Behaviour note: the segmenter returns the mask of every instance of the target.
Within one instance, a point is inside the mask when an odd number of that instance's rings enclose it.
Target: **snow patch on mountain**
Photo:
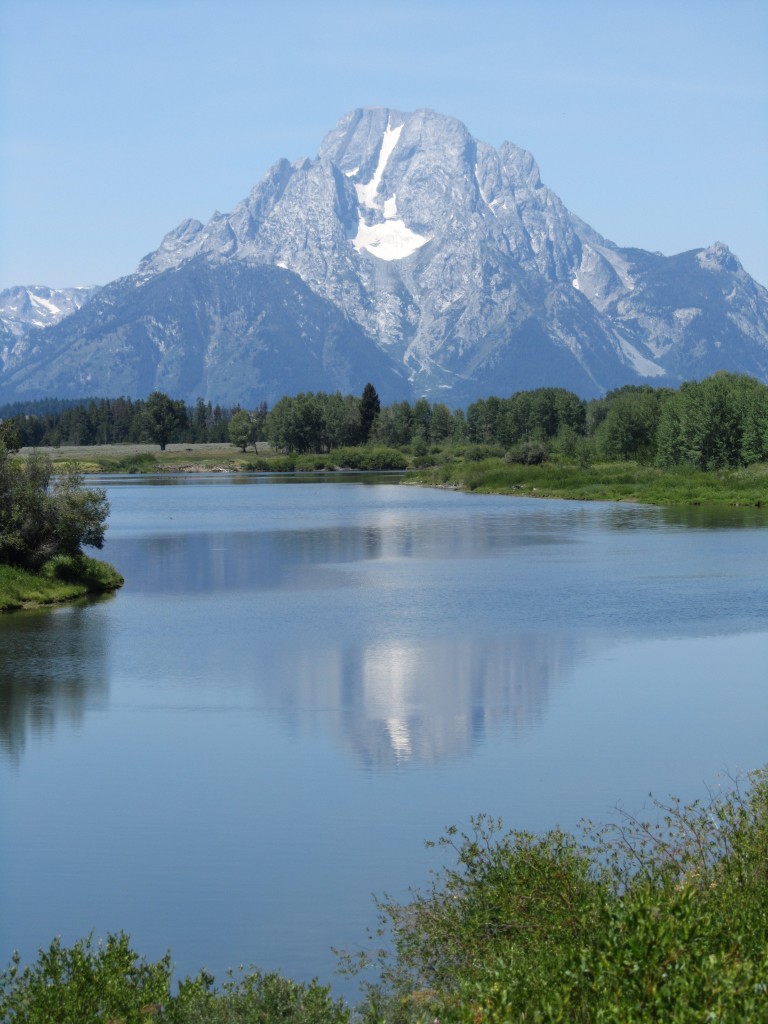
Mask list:
[[[365,251],[385,261],[393,261],[407,258],[429,241],[429,237],[413,232],[397,214],[397,200],[395,194],[381,202],[378,195],[383,174],[400,138],[404,126],[401,124],[393,128],[389,120],[380,144],[377,166],[369,183],[356,183],[354,187],[359,205],[357,233],[352,240],[355,249],[359,252]],[[382,215],[383,219],[369,224],[370,213]],[[347,172],[347,176],[352,176],[352,172]]]
[[[389,261],[403,259],[411,255],[429,241],[428,237],[422,236],[412,231],[399,219],[386,220],[380,224],[368,225],[361,217],[357,234],[352,242],[358,252],[365,250],[383,260]]]
[[[388,123],[381,143],[379,157],[376,169],[370,182],[366,184],[355,184],[359,204],[370,209],[377,209],[377,194],[383,173],[400,137],[403,128],[402,124],[392,129]]]

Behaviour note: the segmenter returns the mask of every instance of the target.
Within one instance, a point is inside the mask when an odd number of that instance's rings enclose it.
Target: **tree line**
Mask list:
[[[614,390],[602,398],[586,401],[564,388],[548,387],[519,392],[505,398],[493,396],[475,401],[464,410],[422,398],[382,406],[374,385],[367,384],[361,396],[308,392],[281,398],[270,410],[264,402],[256,410],[214,407],[200,399],[191,408],[157,391],[144,400],[102,399],[35,412],[31,406],[10,416],[11,406],[0,410],[0,432],[15,432],[20,444],[30,446],[153,441],[163,447],[169,442],[230,442],[244,451],[262,441],[283,452],[314,453],[367,444],[410,448],[418,454],[435,445],[480,445],[498,449],[511,459],[535,464],[555,454],[585,463],[598,460],[634,460],[663,467],[686,465],[706,470],[743,466],[768,460],[768,386],[749,376],[720,372],[704,380],[687,382],[678,389],[631,384]]]
[[[15,403],[0,407],[0,423],[5,432],[15,431],[21,446],[45,447],[154,442],[165,446],[168,442],[200,443],[229,442],[228,429],[233,410],[199,399],[191,407],[158,391],[144,400],[125,398],[92,398],[81,400],[42,400],[25,403]]]
[[[566,389],[549,387],[519,392],[507,398],[493,396],[475,401],[465,409],[450,410],[444,403],[431,403],[425,398],[393,403],[360,420],[364,400],[348,396],[307,393],[281,399],[260,423],[260,437],[282,451],[317,452],[362,443],[427,450],[430,445],[483,445],[520,462],[536,463],[555,454],[587,463],[599,460],[632,460],[668,468],[681,464],[705,470],[744,466],[768,460],[768,386],[749,376],[722,372],[701,381],[686,382],[677,390],[634,384],[615,389],[602,398],[586,401]],[[245,448],[244,434],[239,443]]]

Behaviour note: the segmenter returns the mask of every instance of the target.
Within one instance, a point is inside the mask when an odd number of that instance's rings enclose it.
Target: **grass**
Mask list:
[[[86,556],[58,556],[46,564],[39,573],[32,573],[13,566],[0,565],[0,612],[5,612],[67,602],[90,595],[111,592],[123,585],[123,577],[108,563]]]
[[[741,469],[706,472],[689,468],[663,469],[631,462],[612,462],[583,467],[567,462],[548,462],[538,466],[509,464],[499,457],[475,462],[453,462],[417,471],[408,477],[411,481],[436,486],[451,486],[474,492],[525,495],[582,500],[627,501],[661,505],[693,505],[768,506],[768,464],[760,464]]]
[[[56,468],[75,466],[81,473],[132,474],[201,472],[295,472],[334,471],[342,469],[367,470],[404,470],[409,464],[409,458],[399,450],[382,447],[356,447],[339,449],[324,453],[285,454],[272,450],[264,443],[259,443],[257,450],[244,452],[227,443],[169,444],[165,451],[160,451],[157,445],[135,444],[84,446],[67,446],[38,449],[50,455]],[[22,456],[32,449],[22,449]]]
[[[36,449],[49,455],[58,469],[73,465],[82,473],[140,473],[214,471],[240,471],[252,455],[245,455],[231,445],[223,442],[212,444],[169,444],[164,452],[155,444],[127,444],[49,447]],[[33,449],[22,448],[21,455],[29,454]]]
[[[409,469],[408,482],[462,489],[473,492],[525,495],[583,500],[628,501],[660,505],[681,505],[768,506],[768,462],[739,469],[706,472],[690,468],[663,469],[630,461],[603,462],[585,466],[559,458],[535,466],[506,462],[501,449],[479,445],[458,447],[434,446],[426,452],[378,447],[347,448],[319,454],[281,454],[260,443],[257,451],[243,452],[228,443],[208,444],[172,444],[162,453],[156,445],[145,444],[47,448],[57,467],[74,464],[82,473],[284,472],[334,471],[341,469],[374,470]]]

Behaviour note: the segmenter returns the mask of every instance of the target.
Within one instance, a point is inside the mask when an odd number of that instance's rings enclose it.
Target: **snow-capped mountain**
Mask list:
[[[315,160],[278,161],[230,214],[215,213],[207,223],[186,219],[140,262],[136,274],[112,283],[53,328],[29,328],[11,349],[6,344],[0,396],[141,393],[158,386],[181,397],[252,404],[302,390],[356,389],[355,381],[372,379],[385,399],[422,394],[454,404],[542,385],[559,385],[588,397],[625,383],[673,384],[723,369],[749,373],[768,381],[768,296],[722,243],[670,257],[614,245],[570,212],[543,183],[532,155],[509,142],[496,149],[473,138],[461,122],[423,109],[411,114],[377,107],[351,112],[326,137]]]
[[[5,326],[14,336],[21,336],[31,327],[45,327],[52,326],[79,309],[98,291],[98,287],[73,287],[61,289],[55,289],[42,286],[17,286],[0,291],[0,325]]]

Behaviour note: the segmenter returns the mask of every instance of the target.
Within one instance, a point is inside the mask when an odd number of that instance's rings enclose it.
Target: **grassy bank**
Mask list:
[[[409,470],[408,481],[433,486],[453,487],[473,492],[527,495],[585,500],[630,501],[661,505],[718,505],[768,507],[768,462],[740,469],[707,471],[683,467],[664,469],[631,461],[600,462],[585,466],[558,457],[535,466],[507,461],[501,449],[477,445],[406,446],[398,448],[368,446],[339,449],[325,453],[286,454],[270,450],[266,444],[259,444],[259,450],[244,452],[224,444],[169,445],[162,453],[156,445],[126,444],[45,449],[58,468],[74,465],[80,472],[131,474],[204,472],[279,472]]]
[[[502,458],[489,458],[476,462],[463,459],[421,469],[409,475],[409,480],[433,486],[454,487],[473,492],[525,495],[581,500],[628,501],[662,505],[695,505],[768,506],[768,464],[759,464],[742,469],[705,472],[689,468],[662,469],[633,462],[610,462],[581,467],[573,463],[554,461],[536,465],[509,464]]]
[[[45,447],[36,450],[49,455],[57,470],[72,466],[84,474],[101,473],[131,474],[138,473],[213,471],[241,471],[244,463],[253,458],[253,452],[246,456],[229,444],[169,444],[163,452],[156,444],[127,444]],[[34,449],[22,448],[20,454],[25,457]]]
[[[343,448],[324,453],[283,453],[271,450],[266,444],[259,443],[257,451],[242,452],[231,445],[217,444],[169,444],[165,451],[160,451],[157,445],[133,444],[51,448],[39,449],[53,458],[54,466],[60,469],[73,466],[81,473],[132,474],[213,472],[261,472],[276,473],[351,470],[366,471],[405,470],[410,462],[409,455],[397,449],[369,446]],[[31,449],[22,449],[21,455],[26,455]]]
[[[39,573],[33,573],[7,565],[0,565],[0,612],[67,602],[86,596],[111,592],[123,585],[123,577],[108,563],[86,556],[58,556],[45,564]]]

